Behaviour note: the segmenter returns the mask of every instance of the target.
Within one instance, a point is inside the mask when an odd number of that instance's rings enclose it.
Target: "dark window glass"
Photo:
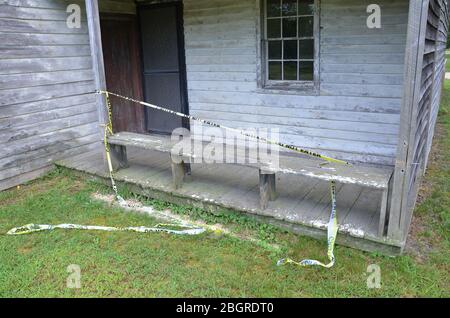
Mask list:
[[[312,37],[313,35],[314,22],[314,18],[312,17],[300,17],[299,20],[298,26],[299,26],[298,36],[301,37]]]
[[[297,16],[297,0],[283,0],[282,5],[282,15],[285,16]]]
[[[269,62],[269,79],[272,80],[282,80],[282,62]]]
[[[281,59],[282,55],[282,41],[269,41],[269,60],[276,59]]]
[[[314,62],[304,61],[300,61],[299,66],[299,79],[303,81],[313,81],[314,77]]]
[[[314,57],[314,40],[310,39],[312,40],[300,40],[299,43],[299,55],[300,59],[313,59]]]
[[[267,22],[267,30],[268,38],[281,38],[281,19],[269,19]]]
[[[277,17],[281,16],[281,1],[279,0],[267,0],[267,16],[270,17]]]
[[[284,18],[283,21],[283,37],[287,38],[292,37],[297,37],[297,19],[295,18]]]
[[[289,61],[290,62],[284,62],[284,80],[289,80],[296,81],[297,79],[297,62],[293,62]]]
[[[284,43],[284,59],[294,59],[294,60],[298,59],[297,42],[296,40],[285,40]]]
[[[309,82],[314,81],[314,74],[315,44],[316,38],[314,33],[315,29],[315,0],[266,0],[266,29],[265,40],[267,53],[266,60],[267,65],[266,75],[268,80],[275,81],[305,81]]]
[[[313,15],[314,13],[314,0],[299,0],[298,3],[298,14],[301,15]]]

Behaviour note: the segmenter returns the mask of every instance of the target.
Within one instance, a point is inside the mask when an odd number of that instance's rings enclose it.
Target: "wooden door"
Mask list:
[[[138,19],[136,15],[118,14],[101,14],[101,20],[102,42],[105,67],[107,89],[112,92],[139,100],[143,100],[141,69],[140,38],[139,34]],[[115,132],[120,132],[124,131],[141,133],[145,132],[145,114],[143,106],[111,96],[111,100],[113,108],[113,127]]]
[[[185,71],[184,41],[182,29],[182,3],[169,3],[160,5],[148,5],[139,7],[140,26],[142,39],[144,97],[146,101],[181,113],[187,113],[188,109],[187,105]],[[186,127],[186,122],[179,117],[163,112],[147,108],[146,112],[147,124],[147,131],[154,133],[170,134],[175,128]]]

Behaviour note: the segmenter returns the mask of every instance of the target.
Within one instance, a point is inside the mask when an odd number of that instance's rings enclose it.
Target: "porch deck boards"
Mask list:
[[[177,190],[173,189],[170,161],[168,154],[155,151],[143,150],[130,147],[128,151],[129,168],[123,169],[116,173],[117,181],[138,185],[142,188],[161,192],[185,199],[189,202],[198,202],[216,206],[268,217],[325,231],[328,222],[331,205],[329,183],[303,176],[277,174],[277,189],[278,197],[276,201],[270,202],[267,210],[261,210],[259,198],[259,180],[258,171],[250,167],[214,164],[210,165],[198,164],[192,164],[192,175],[185,180],[182,188]],[[364,189],[360,186],[349,184],[337,184],[337,207],[340,232],[359,239],[368,239],[378,243],[382,241],[377,237],[379,214],[379,206],[381,191],[370,189]],[[58,165],[93,175],[108,178],[104,166],[102,152],[99,150],[59,161]]]

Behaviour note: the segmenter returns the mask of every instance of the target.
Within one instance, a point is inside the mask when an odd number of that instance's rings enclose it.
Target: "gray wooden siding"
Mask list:
[[[405,87],[401,113],[400,139],[393,181],[388,229],[388,239],[405,244],[411,222],[421,180],[426,167],[433,137],[445,72],[445,50],[448,31],[449,17],[448,1],[440,0],[410,0],[410,16],[408,26],[408,49],[406,57],[408,62],[405,71]]]
[[[0,6],[0,191],[32,179],[49,170],[54,160],[92,150],[97,147],[100,139],[94,89],[91,55],[83,1],[39,0],[2,0]],[[81,29],[70,29],[66,27],[67,14],[66,9],[69,3],[78,3],[82,5],[83,22]]]
[[[378,0],[382,10],[382,29],[368,29],[366,25],[368,1],[354,0],[321,0],[320,65],[320,97],[299,93],[271,91],[258,88],[259,59],[258,55],[259,35],[259,0],[214,0],[208,1],[184,0],[184,19],[190,112],[197,116],[235,127],[245,128],[272,127],[280,129],[282,141],[318,150],[331,155],[350,160],[392,165],[395,160],[399,129],[404,57],[408,14],[408,0]]]
[[[407,175],[405,182],[406,191],[404,199],[404,208],[401,222],[402,228],[402,235],[407,235],[417,197],[418,191],[423,174],[425,172],[429,154],[431,149],[440,102],[440,98],[445,74],[445,53],[447,41],[448,23],[448,8],[447,1],[441,0],[429,0],[428,15],[424,39],[422,39],[423,49],[420,90],[415,94],[418,94],[418,104],[414,106],[413,120],[411,121],[412,129],[409,145],[411,150],[408,160]]]

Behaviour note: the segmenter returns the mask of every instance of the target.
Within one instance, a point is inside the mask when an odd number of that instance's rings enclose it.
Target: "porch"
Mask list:
[[[253,168],[246,166],[215,164],[192,164],[192,175],[185,180],[182,188],[174,189],[172,175],[171,162],[166,153],[127,147],[129,167],[118,171],[115,175],[119,185],[127,184],[130,190],[136,193],[178,204],[197,206],[213,213],[220,210],[233,210],[243,212],[287,230],[325,240],[331,205],[329,182],[304,176],[283,174],[277,174],[276,178],[278,198],[269,203],[266,209],[261,209],[258,171]],[[337,242],[339,244],[369,251],[381,251],[389,256],[401,253],[401,246],[380,237],[379,232],[380,208],[382,191],[351,184],[343,184],[337,183],[337,204],[339,231]],[[57,165],[99,178],[109,184],[109,176],[105,168],[102,150],[100,146],[98,150],[59,161]]]

